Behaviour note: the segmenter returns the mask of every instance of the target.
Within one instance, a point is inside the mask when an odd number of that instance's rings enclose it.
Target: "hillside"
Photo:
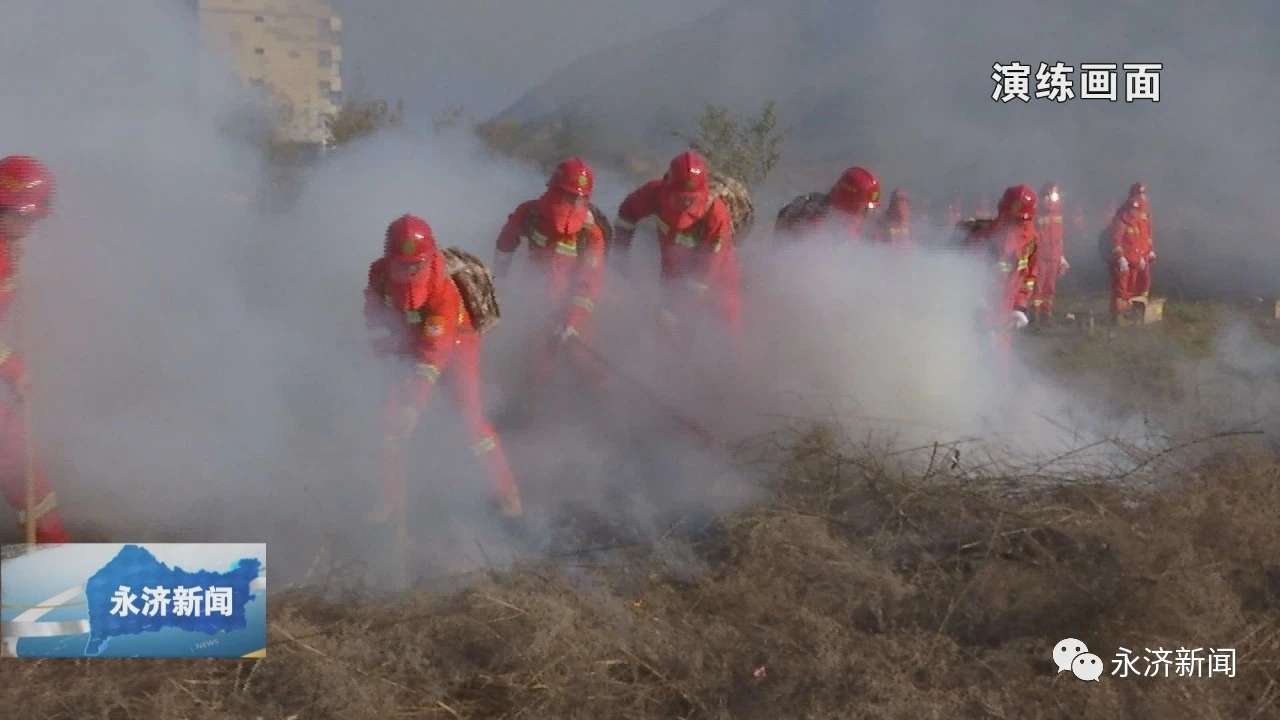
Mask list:
[[[999,2],[985,4],[980,14],[968,5],[919,1],[850,3],[810,0],[787,4],[742,0],[676,30],[585,57],[547,80],[494,119],[532,133],[554,127],[565,136],[563,146],[612,162],[622,155],[663,157],[680,147],[671,130],[688,130],[707,102],[753,113],[765,99],[778,100],[781,123],[791,131],[782,163],[765,192],[785,195],[823,186],[848,164],[861,163],[877,169],[886,185],[911,188],[921,207],[941,205],[953,195],[993,195],[1012,182],[1059,181],[1071,202],[1084,202],[1093,217],[1105,217],[1135,178],[1147,181],[1170,257],[1187,293],[1233,290],[1270,293],[1277,264],[1269,251],[1280,224],[1271,176],[1280,159],[1280,142],[1264,120],[1280,111],[1280,96],[1268,78],[1280,65],[1280,53],[1265,38],[1280,26],[1280,9],[1254,2],[1212,9],[1190,2]],[[1161,102],[1123,102],[1123,75],[1119,80],[1120,102],[1075,99],[1060,104],[1044,99],[1004,104],[991,100],[993,62],[1028,63],[1163,62]]]

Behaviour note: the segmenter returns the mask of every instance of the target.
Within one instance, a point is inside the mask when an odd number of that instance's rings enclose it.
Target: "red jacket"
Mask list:
[[[0,323],[8,321],[17,295],[17,281],[20,244],[0,233]],[[11,348],[0,341],[0,380],[14,386],[24,374],[23,359]]]
[[[658,218],[658,233],[662,277],[670,286],[681,285],[699,295],[706,291],[713,291],[729,322],[734,323],[738,321],[740,273],[733,240],[731,216],[723,201],[713,197],[704,215],[691,227],[683,231],[668,227]],[[632,227],[647,216],[657,214],[662,186],[662,180],[653,180],[643,185],[626,197],[619,209],[619,228]],[[626,234],[619,234],[621,244]]]
[[[370,265],[365,296],[365,317],[369,326],[390,329],[391,337],[377,342],[377,351],[393,353],[417,361],[418,391],[425,394],[446,368],[457,343],[476,336],[458,288],[446,271],[446,260],[437,250],[426,268],[409,286],[394,287],[389,276],[389,261],[382,257]]]
[[[1057,269],[1064,255],[1064,219],[1060,208],[1048,208],[1037,219],[1039,241],[1037,247],[1037,253],[1043,267]]]
[[[1000,277],[993,320],[998,325],[1003,325],[1014,310],[1027,310],[1035,289],[1038,270],[1038,240],[1034,222],[1001,219],[975,233],[974,239],[985,245],[986,250],[994,261]]]
[[[545,271],[547,283],[546,300],[565,314],[565,325],[575,326],[589,317],[599,296],[604,274],[605,237],[603,232],[588,210],[588,219],[579,232],[570,236],[557,235],[538,213],[539,199],[533,199],[521,204],[510,214],[497,239],[498,253],[515,253],[523,240],[527,242],[530,257],[536,266]]]
[[[1124,256],[1130,265],[1136,267],[1140,261],[1145,260],[1154,249],[1150,218],[1148,212],[1125,205],[1114,215],[1109,230],[1114,257]]]

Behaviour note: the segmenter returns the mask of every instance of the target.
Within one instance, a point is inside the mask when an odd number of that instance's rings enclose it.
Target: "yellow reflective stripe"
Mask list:
[[[440,370],[436,365],[428,363],[417,363],[415,367],[415,373],[418,377],[422,377],[432,383],[437,382],[441,374]]]
[[[478,456],[483,455],[496,449],[497,447],[497,440],[494,436],[489,436],[473,444],[471,447],[472,452]]]
[[[384,305],[388,307],[393,307],[393,300],[390,294],[387,294],[383,296]]]
[[[1017,264],[1017,268],[1019,271],[1026,270],[1029,266],[1029,260],[1026,258],[1020,258]]]
[[[4,346],[0,345],[0,365],[2,365],[8,361],[13,354],[12,350]]]
[[[547,243],[548,237],[539,232],[535,231],[528,237],[529,242],[540,247],[545,247]]]
[[[656,225],[658,230],[660,234],[665,234],[671,228],[659,217],[656,221]]]
[[[429,316],[424,324],[423,334],[429,337],[438,337],[444,335],[444,328],[446,319],[442,316]],[[420,316],[416,311],[410,313],[406,313],[406,317],[410,323],[416,323],[420,321]]]
[[[1012,271],[1013,267],[1011,264],[1006,261],[1000,261],[997,265],[998,270],[1001,272],[1007,273]]]
[[[560,241],[556,243],[555,253],[575,257],[578,255],[577,245],[576,241]]]
[[[1136,227],[1132,226],[1126,226],[1126,233],[1129,234],[1137,234],[1138,231]]]
[[[31,519],[33,522],[54,511],[58,505],[57,497],[55,492],[51,491],[31,510]],[[19,523],[24,524],[28,523],[27,516],[25,509],[18,512]]]
[[[678,245],[688,248],[695,248],[697,244],[696,238],[692,235],[685,233],[681,233],[673,236],[673,242]]]
[[[571,298],[571,303],[575,306],[590,312],[594,312],[594,303],[590,298],[579,295]]]
[[[722,246],[722,239],[717,238],[711,247],[712,254],[721,252]]]
[[[1042,306],[1044,304],[1044,300],[1040,298],[1037,298],[1033,300],[1033,306],[1038,307]]]

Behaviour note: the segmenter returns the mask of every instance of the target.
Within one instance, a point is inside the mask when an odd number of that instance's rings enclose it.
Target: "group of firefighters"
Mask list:
[[[601,368],[590,346],[594,314],[603,283],[606,257],[618,259],[620,270],[640,221],[655,217],[663,301],[660,326],[670,347],[683,348],[693,327],[722,329],[728,343],[740,338],[740,270],[730,209],[711,189],[711,170],[702,155],[689,150],[673,158],[664,177],[649,181],[625,197],[612,224],[591,202],[595,184],[594,170],[580,158],[565,159],[555,169],[541,196],[518,205],[498,234],[493,265],[498,278],[506,277],[518,248],[524,243],[542,289],[535,302],[551,325],[528,356],[528,389],[544,387],[555,367],[571,366],[580,380],[599,379]],[[364,310],[375,353],[402,367],[384,408],[384,441],[380,500],[370,518],[382,522],[404,512],[407,497],[409,448],[421,412],[441,383],[447,385],[470,438],[472,451],[489,473],[495,509],[504,517],[517,518],[524,514],[519,486],[495,428],[483,408],[481,375],[481,331],[471,299],[457,280],[427,220],[407,213],[386,226],[381,256],[369,266]],[[1000,280],[989,304],[989,327],[1007,348],[1013,330],[1051,318],[1057,277],[1070,268],[1063,250],[1063,215],[1059,187],[1048,183],[1039,195],[1027,184],[1007,188],[993,218],[959,221],[963,246],[992,259]],[[887,210],[879,214],[880,182],[867,168],[853,167],[844,172],[829,192],[800,196],[779,213],[773,234],[783,242],[818,236],[906,246],[913,242],[907,193],[894,189]],[[10,402],[0,403],[0,488],[38,543],[68,542],[54,495],[30,451],[26,420],[27,374],[19,351],[0,344],[0,381],[10,389]],[[54,185],[51,173],[33,157],[13,156],[0,161],[0,322],[10,325],[19,249],[35,222],[49,214]],[[1148,294],[1155,254],[1145,187],[1136,182],[1108,226],[1104,239],[1111,244],[1112,313],[1117,317]]]

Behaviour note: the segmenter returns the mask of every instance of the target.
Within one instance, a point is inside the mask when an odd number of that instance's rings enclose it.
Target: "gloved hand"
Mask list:
[[[1029,318],[1025,311],[1020,309],[1015,309],[1012,314],[1011,319],[1015,330],[1019,330],[1029,326]]]
[[[1148,253],[1147,259],[1151,262],[1154,262],[1157,258],[1157,253],[1153,250]]]
[[[554,334],[554,339],[557,344],[562,344],[569,341],[572,338],[580,336],[578,331],[571,323],[558,327]]]
[[[1138,259],[1138,270],[1145,270],[1147,266],[1147,259],[1145,257]]]
[[[1070,264],[1065,256],[1060,259],[1059,269],[1058,274],[1063,275],[1067,273],[1070,269]]]
[[[1122,256],[1117,260],[1117,267],[1120,273],[1128,273],[1130,267],[1126,257]]]

